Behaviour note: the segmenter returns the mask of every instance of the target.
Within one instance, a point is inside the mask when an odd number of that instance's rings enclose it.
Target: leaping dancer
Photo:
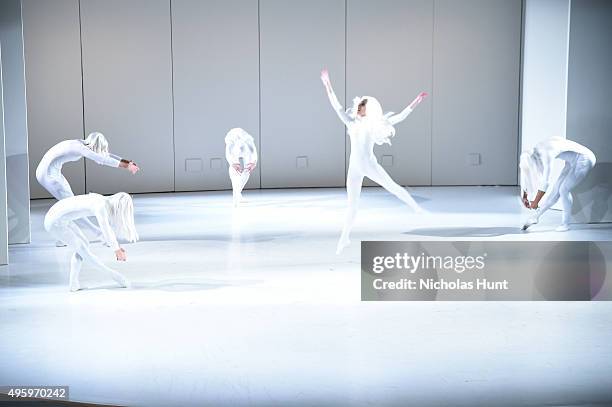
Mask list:
[[[324,69],[321,73],[321,79],[325,87],[330,102],[342,122],[346,125],[351,143],[351,149],[346,186],[348,198],[348,207],[342,233],[337,246],[337,255],[350,244],[349,235],[356,216],[364,176],[368,177],[404,202],[416,213],[424,211],[415,201],[406,189],[394,182],[388,174],[378,162],[373,152],[374,145],[391,144],[390,140],[395,134],[394,125],[404,120],[428,94],[422,91],[400,114],[387,113],[383,114],[381,105],[374,97],[368,96],[356,97],[353,101],[353,107],[345,111],[335,95],[330,80],[328,71]]]

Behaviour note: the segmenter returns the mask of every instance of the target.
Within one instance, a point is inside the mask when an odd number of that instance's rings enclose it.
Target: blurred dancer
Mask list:
[[[539,222],[539,218],[560,199],[562,207],[562,223],[555,230],[561,232],[569,230],[570,226],[571,212],[573,200],[571,190],[583,180],[596,163],[596,158],[593,152],[586,147],[573,141],[562,138],[555,137],[538,143],[531,151],[521,154],[520,163],[522,202],[526,208],[536,211],[524,224],[522,229],[527,230],[530,226]],[[560,159],[566,162],[560,175],[556,180],[552,180],[550,175],[552,164],[555,159]],[[544,197],[542,205],[540,203]]]

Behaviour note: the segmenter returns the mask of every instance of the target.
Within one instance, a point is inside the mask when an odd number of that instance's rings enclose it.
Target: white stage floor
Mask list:
[[[552,211],[526,234],[518,229],[527,213],[520,208],[514,187],[412,188],[416,200],[432,213],[414,216],[401,202],[380,188],[364,188],[351,246],[340,256],[334,254],[345,207],[344,189],[260,190],[246,192],[243,207],[233,210],[230,192],[135,195],[136,223],[142,241],[126,246],[128,263],[116,263],[111,250],[95,243],[93,252],[132,280],[133,289],[118,289],[111,280],[84,265],[81,286],[89,289],[68,293],[68,249],[58,248],[42,228],[42,218],[53,200],[32,201],[32,244],[10,247],[11,266],[0,268],[0,385],[69,385],[72,400],[145,406],[188,405],[324,406],[329,405],[465,406],[612,405],[612,302],[422,302],[360,303],[359,240],[612,240],[612,225],[574,225],[573,231],[554,233],[561,212]]]

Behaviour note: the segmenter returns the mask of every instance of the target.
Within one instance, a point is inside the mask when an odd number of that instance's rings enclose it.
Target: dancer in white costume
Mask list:
[[[555,137],[538,143],[531,151],[523,153],[520,158],[521,187],[523,204],[526,208],[535,210],[535,214],[524,223],[523,230],[538,222],[541,215],[549,209],[561,198],[562,207],[562,222],[556,231],[567,231],[569,227],[573,199],[570,191],[581,181],[594,166],[596,162],[596,158],[593,152],[584,146],[573,141],[562,138]],[[565,165],[558,179],[554,181],[550,179],[551,166],[556,158],[565,161]],[[546,197],[540,207],[539,203],[546,193]]]
[[[101,165],[124,168],[135,174],[140,168],[133,162],[109,153],[107,140],[102,133],[93,132],[84,140],[66,140],[57,144],[45,153],[36,170],[36,177],[39,183],[54,197],[59,200],[75,196],[68,182],[61,172],[63,164],[73,161],[77,161],[84,157],[92,160]],[[102,238],[100,229],[88,219],[84,218],[78,220],[79,225],[87,229],[98,238]]]
[[[342,233],[337,246],[337,254],[350,244],[349,235],[356,216],[363,179],[366,176],[383,187],[404,202],[417,213],[423,211],[410,195],[406,189],[395,183],[383,168],[377,161],[373,152],[374,144],[391,144],[389,139],[395,135],[394,125],[404,120],[427,95],[425,92],[421,92],[401,113],[395,115],[391,113],[383,114],[381,105],[374,97],[366,96],[358,97],[353,100],[353,107],[345,112],[333,90],[327,70],[322,70],[321,79],[326,89],[329,101],[339,117],[346,126],[351,142],[351,151],[347,179],[348,208]]]
[[[234,128],[229,131],[225,137],[226,149],[226,158],[229,165],[229,175],[231,180],[233,192],[233,203],[236,208],[242,200],[242,191],[248,180],[251,174],[255,170],[257,163],[257,152],[253,137],[241,128]],[[244,167],[241,166],[240,159],[243,161]]]
[[[93,193],[66,198],[59,201],[52,206],[47,213],[44,220],[44,228],[56,238],[66,243],[73,252],[70,262],[70,291],[80,290],[79,275],[83,261],[89,262],[99,270],[109,274],[121,287],[129,287],[130,283],[123,275],[108,267],[90,251],[88,241],[75,222],[90,216],[95,216],[106,241],[113,250],[118,261],[126,261],[127,257],[125,250],[121,248],[117,241],[117,237],[122,238],[130,242],[136,242],[138,238],[134,223],[134,212],[132,199],[127,193],[121,192],[108,197]]]

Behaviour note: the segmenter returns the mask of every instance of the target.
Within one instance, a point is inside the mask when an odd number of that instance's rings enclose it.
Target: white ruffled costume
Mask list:
[[[77,161],[84,157],[93,161],[101,165],[117,168],[121,161],[121,157],[108,153],[108,143],[102,134],[96,132],[90,134],[86,140],[66,140],[59,143],[54,146],[45,153],[36,170],[36,177],[39,183],[54,197],[59,200],[75,196],[68,182],[62,173],[62,167],[65,163],[70,162]],[[78,219],[78,224],[82,227],[88,230],[95,236],[101,238],[101,230],[87,218]]]
[[[75,222],[91,216],[95,217],[104,236],[105,240],[114,252],[120,249],[116,234],[130,242],[138,241],[138,236],[135,229],[133,204],[130,195],[122,192],[108,197],[93,193],[64,198],[53,205],[46,214],[44,221],[45,230],[61,241],[65,242],[73,253],[70,262],[70,291],[80,290],[79,277],[83,261],[87,261],[99,270],[110,275],[121,287],[129,287],[129,282],[123,275],[108,267],[97,257],[91,252],[88,241]]]
[[[229,174],[232,185],[233,193],[233,202],[234,206],[238,206],[242,199],[242,191],[249,179],[250,173],[246,168],[248,164],[256,165],[258,160],[257,155],[257,151],[253,137],[244,130],[240,128],[234,128],[229,131],[225,137],[226,149],[226,158],[229,165]],[[240,164],[241,158],[243,163],[242,167],[242,172],[238,172],[233,166],[233,164]]]
[[[348,198],[348,208],[342,233],[337,246],[337,254],[350,244],[349,235],[357,213],[363,178],[367,177],[380,185],[405,203],[416,212],[423,211],[406,189],[394,182],[382,166],[378,163],[373,151],[374,145],[391,144],[390,140],[395,134],[394,125],[404,120],[413,111],[409,105],[400,114],[389,113],[383,114],[382,107],[376,98],[369,96],[365,96],[354,98],[352,107],[345,112],[330,85],[327,93],[331,104],[338,116],[346,126],[350,138],[351,148],[346,186]],[[366,114],[363,118],[357,114],[358,105],[366,98]]]
[[[524,231],[530,226],[539,222],[539,218],[559,200],[561,201],[562,211],[562,222],[556,231],[565,231],[569,229],[573,200],[571,192],[586,176],[596,163],[596,158],[593,152],[586,147],[573,141],[557,137],[553,137],[537,144],[531,151],[525,152],[520,156],[521,193],[527,193],[528,200],[532,201],[539,190],[545,192],[541,205],[535,210],[535,214],[526,221],[523,227]],[[562,159],[565,163],[564,168],[556,180],[551,179],[551,168],[555,159]]]

